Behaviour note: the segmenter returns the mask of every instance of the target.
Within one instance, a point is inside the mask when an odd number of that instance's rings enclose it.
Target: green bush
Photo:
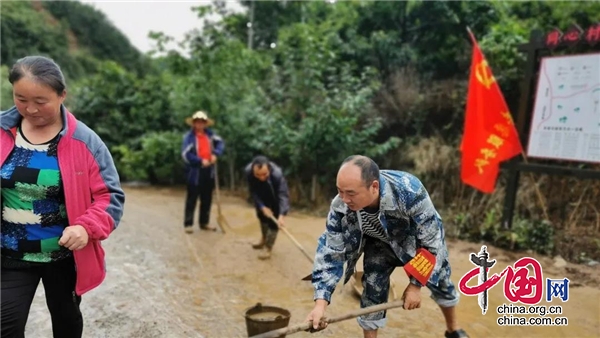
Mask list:
[[[502,248],[512,250],[532,250],[538,253],[549,255],[554,253],[554,228],[550,223],[540,220],[532,220],[516,217],[513,222],[512,229],[504,229],[501,224],[501,214],[498,209],[490,209],[485,215],[483,221],[478,224],[476,222],[480,219],[467,213],[459,213],[454,216],[453,222],[456,229],[451,235],[454,235],[461,239],[472,241],[482,241],[487,243],[491,243]]]
[[[114,157],[123,179],[131,181],[148,181],[154,184],[178,184],[184,182],[183,161],[181,157],[182,132],[170,131],[172,132],[154,132],[144,135],[140,140],[140,150],[132,150],[126,146],[122,145],[113,148]]]
[[[554,251],[554,233],[555,235],[554,227],[546,221],[542,220],[529,220],[521,218],[516,218],[513,223],[512,232],[516,238],[517,248],[522,250],[529,249],[542,254],[552,254]]]

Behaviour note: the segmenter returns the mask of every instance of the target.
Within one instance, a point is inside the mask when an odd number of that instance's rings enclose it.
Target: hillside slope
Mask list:
[[[59,63],[68,77],[75,79],[79,78],[94,71],[98,61],[113,60],[125,68],[138,73],[142,73],[146,66],[145,58],[128,40],[126,36],[111,23],[103,13],[88,5],[75,1],[11,1],[2,3],[2,11],[0,11],[1,39],[0,52],[1,64],[10,66],[18,59],[26,55],[39,54],[51,57]]]

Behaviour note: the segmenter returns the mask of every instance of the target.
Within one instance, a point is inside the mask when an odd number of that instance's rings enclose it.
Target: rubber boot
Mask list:
[[[265,248],[264,251],[259,254],[258,258],[262,260],[266,260],[271,258],[271,249],[269,248]]]
[[[261,240],[253,244],[252,243],[252,248],[255,249],[263,249],[265,245],[265,239],[263,238],[261,238]]]
[[[208,224],[203,224],[205,225],[200,225],[200,229],[202,230],[211,231],[216,231],[217,229],[217,228]]]

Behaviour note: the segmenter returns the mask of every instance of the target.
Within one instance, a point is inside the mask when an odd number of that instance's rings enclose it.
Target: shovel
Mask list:
[[[225,225],[231,229],[231,228],[226,219],[222,213],[220,199],[220,193],[219,184],[218,169],[216,161],[214,165],[215,179],[215,190],[217,206],[218,215],[217,216],[217,222],[220,228],[223,233],[227,233],[226,232],[223,225]]]
[[[270,216],[270,218],[274,223],[278,225],[279,229],[283,231],[289,238],[298,248],[311,263],[312,264],[314,264],[314,261],[312,257],[296,239],[285,227],[280,227],[279,223],[275,217],[274,216]],[[302,279],[303,280],[311,280],[312,278],[312,273]]]
[[[329,324],[355,318],[367,314],[395,308],[403,307],[404,303],[401,299],[400,301],[391,302],[368,307],[353,311],[341,316],[328,319],[322,319],[322,322]],[[312,324],[311,322],[274,330],[250,337],[251,338],[275,338],[296,333],[302,331],[306,331],[312,329]]]

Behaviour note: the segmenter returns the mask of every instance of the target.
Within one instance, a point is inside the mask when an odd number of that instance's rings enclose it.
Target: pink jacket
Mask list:
[[[89,235],[89,242],[85,248],[73,252],[77,274],[75,291],[79,296],[102,284],[106,273],[105,269],[104,252],[100,242],[108,237],[111,232],[117,227],[122,216],[125,196],[120,186],[120,180],[111,155],[108,149],[96,133],[75,117],[63,107],[61,107],[63,121],[66,121],[57,149],[59,167],[64,189],[67,215],[70,225],[81,225],[86,229]],[[4,163],[10,154],[15,144],[16,126],[22,117],[14,106],[10,110],[0,113],[0,165]]]

